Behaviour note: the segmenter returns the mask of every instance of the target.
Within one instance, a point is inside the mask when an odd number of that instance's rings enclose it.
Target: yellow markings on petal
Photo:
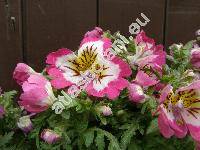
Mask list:
[[[97,57],[97,54],[96,49],[98,48],[93,49],[93,46],[89,47],[91,48],[86,47],[86,49],[84,49],[82,53],[77,57],[76,62],[78,65],[77,64],[77,68],[79,71],[83,71],[83,72],[90,69],[91,67],[95,62]]]
[[[93,47],[93,45],[90,47],[86,47],[82,52],[82,53],[78,55],[76,59],[71,60],[67,60],[73,65],[67,67],[75,72],[75,74],[74,76],[80,75],[82,71],[83,72],[84,72],[91,69],[91,68],[96,62],[97,54],[96,49],[98,48]]]
[[[195,103],[198,98],[196,92],[195,94],[195,90],[191,89],[192,90],[180,91],[177,93],[178,100],[179,99],[183,101],[184,108],[187,108],[191,106],[191,104]]]
[[[166,98],[164,102],[165,103],[163,103],[165,108],[168,109],[169,104],[175,105],[177,102],[178,101],[173,92],[172,90],[171,93],[170,91]]]
[[[183,125],[184,123],[182,119],[177,119],[176,122],[178,125]]]

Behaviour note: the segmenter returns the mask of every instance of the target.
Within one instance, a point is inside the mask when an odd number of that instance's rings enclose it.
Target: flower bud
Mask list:
[[[95,27],[95,29],[91,31],[88,31],[85,35],[84,37],[99,38],[101,38],[102,33],[103,35],[103,30],[101,28],[97,27]]]
[[[18,127],[23,131],[26,133],[30,132],[33,128],[32,121],[31,123],[30,116],[24,116],[18,119],[20,120],[17,122]]]
[[[129,93],[129,99],[134,102],[139,103],[143,103],[145,99],[145,95],[141,86],[137,84],[133,83],[131,83],[131,85],[130,83],[128,87]]]
[[[195,48],[191,50],[191,60],[190,60],[192,65],[193,65],[194,68],[199,69],[200,69],[200,47],[196,48]]]
[[[55,131],[48,129],[44,129],[41,134],[41,138],[46,142],[49,144],[52,144],[56,142],[60,139],[60,135],[55,132]]]
[[[108,116],[112,115],[112,111],[110,107],[108,106],[101,106],[101,111],[104,116]]]
[[[200,36],[200,29],[198,29],[195,33],[196,36]]]

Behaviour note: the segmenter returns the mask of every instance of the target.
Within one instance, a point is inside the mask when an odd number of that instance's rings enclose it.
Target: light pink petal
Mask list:
[[[146,66],[147,65],[151,65],[149,66],[155,67],[153,66],[157,64],[156,63],[157,57],[160,57],[157,55],[151,55],[144,57],[140,59],[139,58],[138,64],[140,68],[142,68]]]
[[[200,89],[200,80],[198,80],[185,87],[183,87],[177,90],[177,92],[182,91],[194,89]]]
[[[101,97],[108,96],[108,98],[112,100],[118,97],[120,93],[119,89],[120,90],[123,90],[121,89],[128,85],[126,80],[123,80],[119,82],[116,80],[118,82],[113,81],[109,83],[107,87],[100,91],[96,91],[93,87],[93,83],[92,82],[87,86],[86,90],[89,95],[92,95],[97,97]],[[118,88],[117,85],[118,87],[117,83],[121,83],[122,85],[121,84]]]
[[[122,78],[118,78],[118,79],[110,83],[109,85],[116,88],[116,89],[121,90],[127,87],[129,83],[128,82],[126,79]]]
[[[147,86],[152,86],[158,83],[158,82],[160,82],[155,79],[151,77],[143,71],[139,71],[136,76],[135,82],[142,86],[149,87]]]
[[[152,39],[146,36],[146,33],[142,30],[138,35],[137,33],[136,39],[136,43],[141,43],[142,42],[152,44],[154,46],[155,45],[155,41]]]
[[[67,55],[73,53],[71,50],[64,48],[60,49],[58,51],[50,53],[51,54],[48,54],[46,61],[46,63],[51,65],[55,65],[57,58],[63,56],[63,55]]]
[[[155,58],[157,59],[154,60],[154,63],[162,67],[165,63],[166,65],[166,52],[162,49],[164,49],[163,46],[164,45],[157,45],[155,49],[154,55],[155,55],[159,56]]]
[[[90,37],[93,38],[101,38],[101,37],[103,34],[103,30],[99,27],[94,27],[96,28],[91,31],[88,31],[84,36],[84,38]]]
[[[173,117],[172,110],[169,112],[168,112],[164,109],[163,108],[159,111],[161,112],[159,116],[160,118],[161,116],[160,121],[159,125],[160,123],[161,134],[162,132],[164,136],[167,136],[166,131],[163,129],[167,128],[171,128],[169,130],[169,132],[171,132],[170,130],[173,130],[173,133],[176,137],[181,138],[185,137],[187,133],[187,128],[185,124],[180,125],[178,124],[177,123],[174,116]],[[162,122],[163,120],[163,124]]]
[[[36,84],[41,87],[45,87],[46,83],[47,85],[48,80],[43,76],[39,74],[33,74],[35,75],[31,75],[28,79],[28,82],[31,84]]]
[[[50,68],[48,69],[47,70],[48,74],[53,78],[51,81],[52,86],[57,89],[61,89],[69,86],[73,84],[72,83],[66,80],[63,76],[62,71],[56,68]]]
[[[169,138],[174,135],[174,131],[170,128],[170,126],[166,117],[163,113],[161,113],[158,118],[158,126],[160,131],[165,138]]]
[[[162,90],[161,95],[159,100],[161,104],[162,103],[166,100],[166,99],[168,95],[172,90],[174,88],[170,85],[168,85]]]
[[[190,132],[190,134],[195,141],[196,139],[196,141],[200,142],[200,126],[198,127],[194,126],[190,124],[187,125],[187,126]]]
[[[191,106],[189,108],[185,109],[181,112],[183,118],[185,122],[186,123],[192,137],[194,139],[199,142],[200,142],[200,102],[198,102],[191,104]]]
[[[107,91],[105,92],[107,95],[109,99],[113,100],[117,98],[119,96],[120,92],[120,91],[115,88],[107,88]]]
[[[48,109],[48,107],[44,106],[35,105],[31,105],[25,101],[18,101],[19,105],[23,107],[25,107],[23,108],[29,112],[35,113],[39,113],[44,111]]]
[[[104,51],[110,48],[111,48],[112,44],[112,41],[108,38],[103,38],[102,40],[104,43],[103,47]]]
[[[36,88],[32,89],[28,91],[21,94],[20,99],[20,100],[28,102],[30,105],[33,104],[35,104],[40,103],[46,99],[48,95],[46,91],[44,89],[40,88]]]
[[[34,70],[30,67],[27,65],[23,63],[18,63],[13,73],[13,77],[19,85],[22,85],[23,83],[24,82],[28,79],[31,74],[34,73]]]
[[[81,42],[80,47],[84,44],[90,42],[94,42],[99,41],[99,38],[93,37],[88,37],[84,38]]]
[[[163,90],[166,85],[167,84],[159,83],[154,86],[154,90],[157,91]]]
[[[182,138],[186,136],[188,129],[187,131],[187,126],[185,125],[184,122],[181,117],[179,117],[183,123],[183,124],[178,124],[177,121],[178,116],[175,116],[172,110],[172,108],[168,108],[168,112],[164,107],[163,105],[160,110],[160,113],[162,113],[165,120],[166,122],[167,120],[168,124],[173,131],[174,131],[174,135],[179,138]],[[180,116],[180,114],[178,115]]]
[[[89,95],[92,95],[98,97],[104,97],[105,95],[104,94],[105,88],[104,91],[96,91],[93,87],[93,83],[92,82],[87,86],[86,90]]]
[[[40,88],[40,86],[36,84],[32,84],[26,81],[25,81],[22,86],[22,88],[24,92],[29,91],[36,88]]]
[[[121,59],[119,57],[115,57],[112,61],[113,62],[116,64],[118,64],[120,68],[121,72],[120,73],[120,77],[129,77],[130,76],[132,72],[130,66]]]

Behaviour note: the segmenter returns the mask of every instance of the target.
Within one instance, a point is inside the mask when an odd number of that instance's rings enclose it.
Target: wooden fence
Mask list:
[[[194,33],[200,26],[200,0],[0,0],[0,84],[5,89],[10,89],[16,87],[15,83],[12,79],[12,72],[17,62],[25,62],[38,71],[41,71],[41,68],[45,66],[45,56],[51,51],[62,47],[66,47],[76,51],[80,41],[84,33],[96,26],[100,26],[105,30],[110,30],[113,32],[120,30],[124,35],[129,35],[128,28],[131,23],[135,22],[136,18],[140,17],[140,13],[144,13],[151,21],[143,28],[147,33],[150,36],[156,39],[158,43],[162,43],[167,46],[175,42],[185,42],[194,38]]]

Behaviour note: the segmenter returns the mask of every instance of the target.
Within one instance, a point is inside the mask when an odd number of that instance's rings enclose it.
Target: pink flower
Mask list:
[[[3,118],[4,113],[5,115],[5,110],[3,106],[0,105],[0,118]]]
[[[51,85],[49,81],[41,75],[39,74],[33,74],[35,75],[30,75],[30,77],[23,83],[22,88],[24,92],[22,93],[20,97],[21,101],[19,101],[20,106],[22,106],[28,111],[34,113],[38,113],[48,109],[49,106],[53,104],[54,100],[56,99],[53,93]]]
[[[104,116],[108,116],[112,115],[112,109],[108,106],[101,106],[101,111]]]
[[[110,39],[104,38],[100,38],[102,39],[88,37],[83,39],[82,41],[77,55],[71,51],[67,49],[61,49],[56,52],[50,53],[47,57],[46,63],[50,65],[47,70],[49,75],[53,78],[51,82],[54,87],[58,89],[69,87],[73,85],[77,86],[77,90],[84,79],[85,74],[92,74],[94,77],[87,85],[85,88],[88,94],[99,97],[103,97],[106,96],[110,99],[115,99],[119,94],[121,90],[128,86],[128,81],[123,78],[130,76],[131,70],[127,63],[117,57],[111,60],[106,59],[103,54],[105,50],[111,47],[111,43]]]
[[[27,65],[23,63],[18,63],[14,71],[13,76],[13,77],[20,86],[21,84],[22,86],[23,82],[27,80],[31,74],[35,74],[35,72],[32,68]]]
[[[103,30],[99,27],[95,27],[95,29],[91,31],[89,31],[85,34],[84,38],[90,37],[91,38],[101,38],[101,37],[103,34]]]
[[[136,45],[136,54],[133,56],[129,57],[132,65],[135,65],[139,67],[140,68],[142,68],[146,66],[152,67],[155,70],[161,70],[163,65],[166,64],[166,53],[163,49],[163,45],[156,45],[154,40],[146,36],[145,32],[143,31],[141,31],[136,37],[135,41]]]
[[[199,69],[200,69],[200,47],[199,47],[192,49],[190,55],[191,53],[191,60],[190,58],[191,64],[192,64],[194,68]]]
[[[168,85],[164,88],[160,97],[160,114],[158,118],[158,123],[160,130],[160,131],[164,137],[169,138],[174,135],[179,138],[181,138],[185,137],[188,131],[189,131],[193,139],[199,142],[200,142],[200,99],[199,95],[200,89],[200,80],[198,80],[185,87],[180,88],[174,92],[173,91],[173,87],[169,85]]]
[[[152,86],[157,84],[158,82],[159,84],[159,80],[155,77],[157,76],[152,75],[154,74],[149,75],[143,71],[140,70],[140,72],[139,70],[134,81],[141,86],[146,87]]]
[[[161,45],[156,45],[154,40],[146,36],[145,32],[143,31],[141,31],[136,37],[135,41],[136,45],[136,51],[135,55],[131,56],[128,57],[133,68],[137,66],[139,71],[138,72],[136,77],[135,82],[141,86],[146,87],[153,86],[159,83],[159,80],[155,73],[155,72],[161,76],[162,74],[162,68],[163,66],[166,62],[166,53],[163,49],[163,46]]]
[[[30,116],[24,116],[18,119],[20,120],[17,122],[18,127],[23,131],[26,133],[30,132],[33,128],[33,125],[30,119]]]
[[[58,134],[52,130],[48,129],[44,129],[41,134],[41,138],[46,142],[49,144],[52,144],[56,142],[61,138],[59,134]]]
[[[141,86],[135,83],[130,83],[128,87],[129,93],[129,99],[134,102],[139,103],[143,103],[145,100],[145,95]]]

